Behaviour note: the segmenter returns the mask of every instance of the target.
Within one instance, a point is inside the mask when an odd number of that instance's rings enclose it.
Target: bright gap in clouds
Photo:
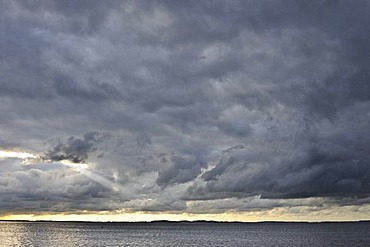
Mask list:
[[[123,196],[127,196],[124,192],[123,187],[116,183],[107,179],[104,177],[98,174],[88,170],[89,166],[88,164],[80,163],[74,163],[67,160],[62,160],[60,163],[71,168],[76,171],[87,176],[87,177],[103,186],[116,192],[120,192]]]
[[[80,173],[85,175],[91,179],[92,180],[100,184],[105,187],[114,191],[123,193],[123,189],[122,186],[118,185],[118,184],[107,179],[100,175],[88,170],[89,166],[88,164],[80,163],[74,163],[67,160],[61,160],[60,163]],[[31,153],[18,151],[14,151],[0,150],[0,159],[9,158],[16,158],[24,160],[29,159],[35,159],[39,157]]]
[[[0,150],[0,159],[3,158],[16,158],[23,159],[34,158],[38,158],[34,154],[25,152],[9,151],[5,150]]]

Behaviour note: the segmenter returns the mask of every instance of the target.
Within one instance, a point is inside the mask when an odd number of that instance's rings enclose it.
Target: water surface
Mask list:
[[[61,246],[65,247],[76,246],[201,246],[370,246],[370,222],[336,223],[235,223],[185,222],[172,223],[166,222],[140,223],[98,223],[76,222],[0,222],[0,246],[27,246],[50,247]]]

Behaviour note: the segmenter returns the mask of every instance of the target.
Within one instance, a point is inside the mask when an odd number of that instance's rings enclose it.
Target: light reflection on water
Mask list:
[[[370,223],[328,223],[314,224],[292,223],[268,223],[248,224],[226,223],[107,223],[32,222],[0,222],[0,246],[27,246],[50,247],[61,246],[65,247],[80,246],[370,246]]]

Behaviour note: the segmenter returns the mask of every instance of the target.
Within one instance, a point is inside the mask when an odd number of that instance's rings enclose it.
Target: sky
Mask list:
[[[0,8],[0,219],[31,219],[112,221],[189,220],[205,219],[230,221],[299,220],[317,221],[369,219],[370,199],[370,1],[313,0],[255,1],[220,0],[210,1],[152,0],[119,1],[1,0]]]

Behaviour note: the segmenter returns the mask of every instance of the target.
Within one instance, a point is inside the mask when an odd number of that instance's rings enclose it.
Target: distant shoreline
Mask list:
[[[185,220],[179,221],[161,220],[151,221],[68,221],[46,220],[0,220],[0,222],[9,222],[32,223],[76,223],[109,224],[168,224],[197,224],[201,223],[208,224],[316,224],[339,223],[370,223],[370,220],[346,221],[259,221],[255,222],[233,221],[213,221],[201,220],[189,221]]]

